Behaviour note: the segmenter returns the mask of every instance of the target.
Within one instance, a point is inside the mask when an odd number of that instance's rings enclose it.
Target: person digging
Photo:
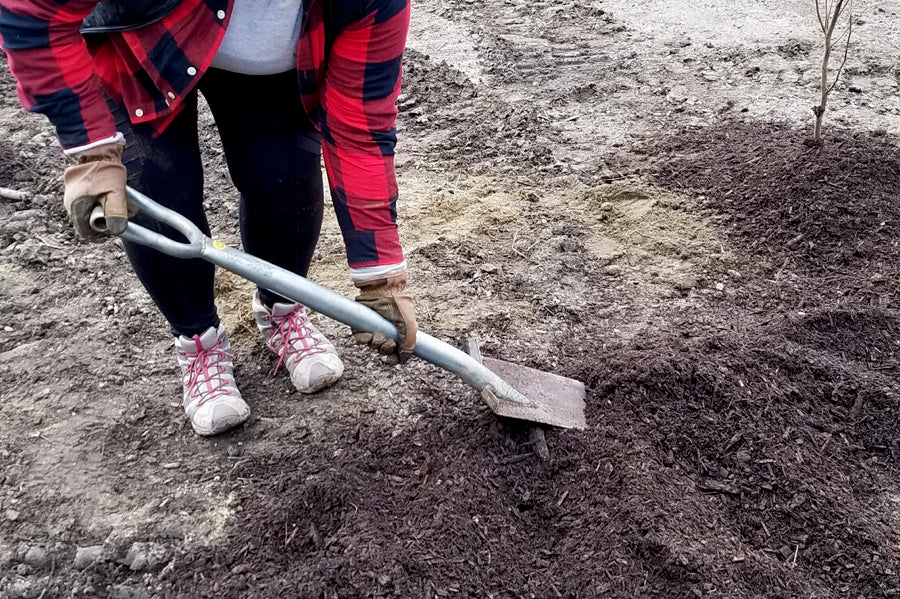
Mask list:
[[[356,298],[398,327],[398,344],[381,334],[354,330],[354,339],[401,363],[413,353],[417,330],[413,298],[406,293],[407,269],[396,225],[397,184],[394,168],[396,100],[400,90],[401,64],[409,23],[409,0],[67,0],[0,0],[0,40],[25,109],[45,114],[55,126],[62,150],[76,161],[64,171],[64,205],[79,235],[93,242],[107,237],[92,230],[88,219],[99,204],[111,234],[124,233],[129,219],[168,236],[172,229],[127,212],[126,184],[186,217],[208,235],[209,227],[203,208],[203,175],[198,130],[198,93],[203,95],[216,123],[231,178],[239,192],[239,220],[242,243],[246,252],[302,276],[307,274],[321,228],[325,201],[319,160],[324,159],[331,197],[342,232],[352,281],[361,290]],[[183,260],[125,241],[124,250],[137,276],[170,326],[183,384],[183,408],[198,435],[215,435],[245,422],[251,412],[235,384],[229,338],[216,313],[213,290],[214,266],[199,259]],[[337,382],[345,369],[332,343],[310,321],[305,307],[259,287],[250,302],[263,341],[275,353],[275,371],[286,370],[298,391],[311,394]]]

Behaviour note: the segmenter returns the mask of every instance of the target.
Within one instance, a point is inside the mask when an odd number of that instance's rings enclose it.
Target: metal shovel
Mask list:
[[[121,237],[127,241],[148,246],[169,255],[182,258],[201,258],[247,279],[268,290],[302,304],[324,315],[360,330],[382,333],[396,341],[398,335],[395,326],[372,310],[348,298],[314,283],[302,277],[205,236],[193,223],[179,214],[158,204],[138,191],[127,187],[128,203],[144,216],[172,227],[186,238],[188,242],[179,242],[130,221]],[[474,357],[419,330],[416,338],[415,355],[454,374],[479,391],[488,405],[497,415],[565,428],[585,428],[584,404],[585,388],[579,381],[506,362],[489,358]],[[104,233],[107,226],[99,205],[92,214],[91,227]]]

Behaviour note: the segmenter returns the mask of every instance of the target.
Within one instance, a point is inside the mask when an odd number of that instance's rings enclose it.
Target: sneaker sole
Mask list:
[[[192,428],[198,435],[205,436],[212,436],[232,429],[244,423],[248,419],[249,414],[244,416],[236,415],[224,418],[217,423],[217,426],[211,429],[202,429],[192,424]]]

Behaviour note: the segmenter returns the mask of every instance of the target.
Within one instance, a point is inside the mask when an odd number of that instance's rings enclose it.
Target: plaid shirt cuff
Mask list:
[[[75,155],[81,152],[89,150],[103,145],[119,143],[124,145],[125,141],[124,135],[120,132],[117,132],[114,136],[96,141],[91,143],[63,150],[65,155]]]

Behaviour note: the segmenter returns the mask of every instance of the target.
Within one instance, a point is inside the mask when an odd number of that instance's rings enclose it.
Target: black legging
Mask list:
[[[218,128],[232,180],[240,193],[239,218],[242,242],[245,251],[298,274],[306,276],[320,232],[323,214],[323,190],[320,166],[320,135],[315,131],[302,108],[296,72],[267,76],[250,76],[210,69],[199,82],[199,89],[209,105]],[[185,107],[159,137],[154,138],[147,125],[131,125],[123,106],[113,106],[118,130],[124,133],[127,145],[122,159],[128,170],[128,184],[160,203],[181,213],[209,235],[209,226],[203,210],[203,170],[197,132],[197,91],[187,97]],[[213,293],[214,266],[202,260],[173,258],[140,245],[125,243],[125,249],[134,270],[176,335],[192,335],[219,324]],[[183,238],[170,229],[137,217],[134,221],[178,239]],[[284,299],[261,288],[261,299],[268,305]]]

